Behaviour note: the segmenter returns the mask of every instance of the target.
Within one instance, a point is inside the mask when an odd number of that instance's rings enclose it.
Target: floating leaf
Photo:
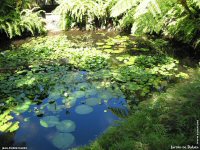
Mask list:
[[[86,100],[86,104],[90,106],[94,106],[100,104],[101,103],[101,99],[97,98],[89,98],[87,99]]]
[[[55,92],[51,92],[48,97],[48,99],[55,99],[55,100],[61,97],[61,92],[59,91],[53,91]]]
[[[60,149],[65,149],[71,145],[71,143],[72,145],[75,139],[73,135],[69,133],[57,133],[54,137],[52,141],[54,146]]]
[[[12,132],[16,131],[19,127],[19,123],[18,121],[16,122],[9,121],[13,119],[14,118],[10,115],[10,111],[5,111],[4,113],[0,115],[0,132]]]
[[[80,105],[75,108],[76,113],[81,114],[82,115],[91,113],[93,110],[93,108],[87,105]]]
[[[58,105],[55,103],[47,105],[48,110],[54,113],[62,111],[63,108],[65,108],[64,105]]]
[[[47,117],[42,117],[44,118],[40,119],[40,125],[47,128],[48,127],[52,127],[58,124],[59,120],[57,117],[53,116],[45,116]]]
[[[65,120],[61,122],[56,125],[57,130],[61,132],[73,132],[75,130],[76,126],[74,122],[70,120]]]
[[[76,100],[72,101],[69,101],[65,103],[65,107],[68,108],[70,108],[74,106],[76,102]]]
[[[74,92],[74,97],[79,98],[84,97],[85,96],[85,92],[81,91],[78,91]]]
[[[86,95],[85,93],[86,97],[88,97],[93,96],[97,94],[97,91],[95,89],[92,89],[85,91]]]
[[[13,122],[15,123],[11,122],[8,122],[4,123],[4,124],[0,126],[0,132],[12,132],[16,131],[19,127],[19,122]]]
[[[108,99],[112,98],[112,94],[108,92],[103,92],[99,94],[99,97],[102,99]]]
[[[85,82],[77,84],[77,86],[80,90],[84,90],[90,87],[90,84]]]
[[[65,105],[66,108],[70,108],[74,106],[76,104],[76,100],[78,100],[74,97],[69,97],[67,98],[62,100],[62,101]]]
[[[101,46],[105,44],[106,43],[97,42],[96,45]]]
[[[22,104],[17,106],[14,110],[15,113],[22,113],[28,110],[31,104],[31,101],[26,101]]]

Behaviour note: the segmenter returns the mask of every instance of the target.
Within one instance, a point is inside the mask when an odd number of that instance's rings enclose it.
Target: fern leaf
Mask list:
[[[119,0],[114,6],[111,10],[111,15],[112,17],[116,17],[120,15],[129,9],[134,8],[132,7],[137,6],[137,2],[138,4],[139,0]]]

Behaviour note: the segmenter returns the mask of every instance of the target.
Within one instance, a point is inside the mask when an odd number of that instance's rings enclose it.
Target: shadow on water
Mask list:
[[[0,142],[1,140],[0,145],[1,148],[6,147],[14,146],[17,147],[26,147],[26,142],[23,142],[23,141],[19,143],[16,143],[14,139],[16,133],[15,132],[11,133],[6,133],[0,134]]]

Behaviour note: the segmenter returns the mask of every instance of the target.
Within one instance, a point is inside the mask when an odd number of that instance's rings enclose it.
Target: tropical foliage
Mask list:
[[[21,34],[25,32],[29,32],[33,35],[37,33],[44,33],[45,31],[44,24],[45,26],[44,21],[41,16],[41,12],[43,11],[36,11],[37,8],[29,9],[24,9],[29,7],[28,6],[29,2],[28,1],[26,2],[23,1],[23,3],[17,2],[10,0],[8,1],[1,1],[0,4],[0,28],[0,32],[2,33],[6,33],[8,37],[13,38],[11,37],[23,35]]]
[[[200,2],[197,0],[171,0],[167,1],[161,0],[100,0],[79,0],[71,1],[59,0],[58,3],[59,5],[54,12],[61,15],[61,22],[60,22],[62,29],[69,29],[74,27],[83,28],[89,30],[99,28],[103,28],[103,29],[112,27],[114,29],[119,29],[122,31],[128,31],[131,27],[131,32],[135,35],[150,34],[159,35],[189,44],[198,50],[199,46],[199,25],[200,21],[199,17],[200,7]]]
[[[110,17],[110,10],[112,6],[115,2],[115,0],[103,0],[105,1],[99,0],[69,0],[67,1],[63,0],[59,0],[57,1],[59,5],[54,12],[61,15],[61,27],[64,29],[68,29],[76,26],[80,27],[84,27],[89,30],[89,29],[93,29],[96,27],[104,28],[114,23],[115,23],[114,19]]]
[[[193,44],[194,47],[198,47],[199,43],[199,31],[200,15],[199,17],[200,6],[199,8],[200,2],[197,0],[190,0],[186,1],[180,0],[179,1],[175,0],[171,0],[167,1],[163,0],[135,0],[137,1],[129,0],[119,0],[116,5],[112,7],[111,16],[115,17],[124,14],[121,21],[121,25],[123,28],[127,28],[127,26],[132,26],[131,30],[132,34],[141,34],[148,33],[152,34],[154,33],[168,37],[173,38],[186,43]]]

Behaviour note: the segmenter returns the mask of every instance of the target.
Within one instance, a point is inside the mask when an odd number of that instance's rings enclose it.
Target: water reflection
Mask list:
[[[80,72],[68,72],[68,74],[62,76],[61,82],[51,86],[48,91],[48,96],[39,103],[35,103],[36,99],[31,103],[27,102],[25,106],[21,106],[21,108],[26,108],[26,110],[17,109],[22,113],[13,113],[14,121],[20,121],[20,128],[14,133],[8,133],[2,137],[2,141],[8,141],[6,144],[13,146],[19,143],[28,147],[28,149],[38,150],[49,149],[47,150],[65,149],[72,148],[88,144],[95,139],[106,130],[109,126],[113,125],[114,121],[124,117],[129,113],[126,107],[126,101],[123,94],[119,88],[111,88],[116,85],[108,86],[112,84],[103,84],[104,81],[97,81],[93,82],[87,80],[87,72],[83,71]],[[74,125],[73,130],[70,129],[73,122]],[[62,126],[58,125],[63,122]],[[79,110],[80,106],[84,106]],[[9,140],[5,139],[9,137]]]

